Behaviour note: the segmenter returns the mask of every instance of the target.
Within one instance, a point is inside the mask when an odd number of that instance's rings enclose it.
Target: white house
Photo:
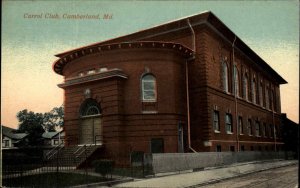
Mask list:
[[[19,147],[22,143],[26,141],[26,137],[29,135],[25,133],[15,133],[16,130],[5,126],[1,125],[2,133],[2,148],[5,149],[14,148]]]
[[[63,144],[64,142],[65,133],[64,131],[60,131],[58,132],[44,132],[42,135],[42,136],[44,140],[44,145],[47,146],[56,146],[60,144]]]

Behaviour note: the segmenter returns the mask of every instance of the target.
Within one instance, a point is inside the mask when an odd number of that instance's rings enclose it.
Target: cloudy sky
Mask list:
[[[294,121],[299,122],[299,4],[298,0],[282,1],[178,1],[78,1],[43,1],[39,0],[33,1],[16,1],[2,0],[2,29],[1,84],[1,124],[12,127],[17,128],[18,124],[16,113],[21,110],[26,109],[36,112],[47,112],[63,103],[63,90],[56,85],[63,82],[63,77],[54,73],[52,69],[52,63],[57,59],[54,55],[68,50],[144,29],[183,17],[210,10],[238,36],[289,83],[281,86],[281,94],[282,112],[287,113],[288,117]],[[87,20],[66,19],[62,16],[74,14],[81,14],[98,15],[102,18],[104,14],[112,15],[112,19],[95,19]],[[49,14],[59,16],[59,18],[44,18]],[[31,19],[30,15],[41,15]]]

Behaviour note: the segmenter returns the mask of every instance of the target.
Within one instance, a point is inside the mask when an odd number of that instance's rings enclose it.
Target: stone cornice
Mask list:
[[[145,41],[142,41],[140,42],[131,42],[119,43],[103,45],[88,47],[90,48],[81,49],[68,54],[62,57],[55,62],[54,62],[53,66],[53,70],[58,74],[63,75],[63,69],[65,65],[72,61],[81,57],[84,56],[97,53],[104,53],[107,51],[115,50],[120,49],[138,49],[152,48],[161,49],[165,48],[166,49],[170,49],[178,52],[184,57],[188,58],[193,56],[194,52],[190,49],[182,45],[177,43],[165,42]]]
[[[58,84],[58,87],[63,88],[65,88],[71,86],[85,83],[94,81],[106,79],[114,77],[118,77],[123,79],[127,79],[128,76],[121,70],[119,69],[113,69],[111,70],[110,70],[103,72],[96,73],[84,76],[80,76],[72,78],[66,79],[64,83],[60,84]]]

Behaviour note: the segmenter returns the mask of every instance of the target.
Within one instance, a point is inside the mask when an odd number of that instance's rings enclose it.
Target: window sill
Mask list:
[[[142,111],[142,114],[157,114],[159,112],[157,111]]]
[[[238,134],[241,135],[245,135],[242,133]]]
[[[226,132],[226,134],[233,134],[233,132]]]
[[[220,131],[214,130],[214,133],[220,133]]]
[[[143,103],[154,103],[158,101],[155,100],[142,100]]]

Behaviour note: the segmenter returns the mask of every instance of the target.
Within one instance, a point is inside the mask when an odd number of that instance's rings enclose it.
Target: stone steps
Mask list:
[[[45,159],[46,161],[46,165],[49,166],[70,166],[77,167],[81,164],[99,148],[102,146],[92,145],[88,145],[86,146],[76,146],[64,147],[54,153],[54,155],[52,155],[50,159]]]

